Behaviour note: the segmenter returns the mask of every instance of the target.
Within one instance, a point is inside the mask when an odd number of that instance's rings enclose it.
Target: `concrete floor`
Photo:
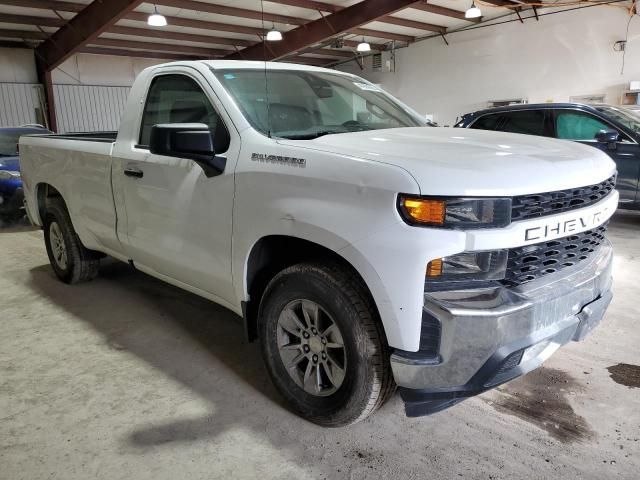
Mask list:
[[[617,213],[609,233],[616,247],[615,298],[603,324],[586,342],[566,346],[541,369],[507,385],[429,418],[407,419],[397,396],[369,420],[349,428],[327,431],[290,414],[272,387],[261,363],[258,346],[243,344],[241,326],[231,313],[197,297],[130,270],[127,265],[106,262],[97,281],[70,287],[56,281],[48,264],[41,233],[24,226],[0,229],[0,321],[0,479],[205,479],[255,478],[267,479],[458,478],[640,478],[640,330],[639,326],[640,214]]]

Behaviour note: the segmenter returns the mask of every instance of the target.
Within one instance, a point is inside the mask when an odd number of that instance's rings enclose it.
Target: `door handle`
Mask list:
[[[141,178],[144,176],[144,172],[141,170],[135,167],[129,167],[124,170],[124,174],[127,176],[135,178]]]

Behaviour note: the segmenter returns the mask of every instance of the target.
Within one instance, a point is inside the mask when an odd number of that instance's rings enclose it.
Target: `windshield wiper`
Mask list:
[[[343,133],[347,133],[346,131],[328,130],[324,130],[316,132],[303,134],[298,134],[279,136],[282,138],[293,140],[308,140],[318,138],[322,136],[333,134]]]

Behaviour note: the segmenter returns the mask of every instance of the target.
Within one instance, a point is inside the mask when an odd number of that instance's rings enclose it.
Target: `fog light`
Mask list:
[[[426,274],[427,277],[438,277],[442,274],[442,270],[443,264],[442,259],[434,259],[428,263]]]
[[[429,262],[427,267],[426,276],[427,281],[437,279],[443,281],[450,281],[455,282],[479,280],[498,280],[503,279],[505,275],[508,257],[508,250],[498,250],[494,251],[466,252],[442,258],[434,259]]]

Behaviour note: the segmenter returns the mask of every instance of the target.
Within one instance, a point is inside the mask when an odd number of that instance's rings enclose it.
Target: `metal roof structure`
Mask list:
[[[357,44],[364,39],[376,50],[388,49],[393,41],[396,46],[404,46],[426,36],[445,33],[483,19],[466,20],[463,12],[471,5],[471,0],[263,0],[158,0],[153,3],[137,0],[0,0],[0,45],[10,46],[25,45],[35,48],[37,58],[44,70],[50,71],[74,53],[87,53],[170,59],[206,59],[223,58],[280,60],[317,65],[325,65],[355,57]],[[525,6],[532,0],[483,0],[482,7],[488,17],[494,17]],[[149,27],[147,19],[155,7],[168,21],[167,27]],[[273,27],[284,33],[283,41],[262,43],[265,32]]]

